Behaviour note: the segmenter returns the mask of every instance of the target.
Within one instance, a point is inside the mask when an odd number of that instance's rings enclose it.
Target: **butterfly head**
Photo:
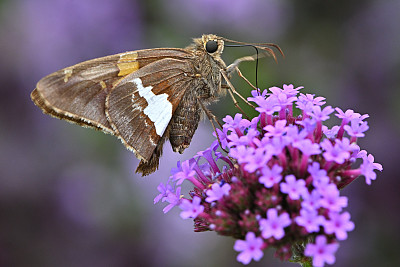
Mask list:
[[[200,38],[194,39],[196,45],[196,49],[199,50],[203,51],[210,55],[211,57],[216,58],[220,58],[224,48],[224,42],[221,37],[219,37],[213,34],[205,34]]]
[[[224,46],[224,41],[219,37],[213,34],[202,35],[202,41],[203,47],[207,53],[212,54],[219,54],[219,55],[223,52]]]

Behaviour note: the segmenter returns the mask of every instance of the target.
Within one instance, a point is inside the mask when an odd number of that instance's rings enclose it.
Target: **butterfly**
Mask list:
[[[188,147],[202,117],[206,114],[209,118],[213,116],[206,107],[217,100],[228,89],[237,94],[229,80],[232,73],[238,70],[239,62],[254,60],[254,57],[244,57],[227,66],[221,57],[226,42],[236,43],[231,46],[252,46],[262,50],[276,59],[275,54],[270,47],[275,47],[282,53],[279,47],[273,44],[256,44],[234,41],[212,34],[206,34],[199,38],[194,38],[193,43],[185,48],[161,48],[137,50],[89,60],[57,71],[41,79],[31,94],[31,99],[45,113],[54,117],[111,134],[119,138],[128,150],[133,151],[140,162],[135,172],[147,175],[154,172],[158,167],[164,144],[167,139],[170,141],[173,151],[181,153]]]

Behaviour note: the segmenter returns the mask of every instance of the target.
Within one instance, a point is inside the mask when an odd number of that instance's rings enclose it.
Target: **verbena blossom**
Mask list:
[[[285,234],[284,229],[286,227],[290,225],[291,221],[288,214],[287,213],[283,213],[279,215],[278,216],[278,212],[275,208],[271,208],[267,210],[267,219],[259,219],[259,223],[262,237],[266,239],[272,237],[277,240],[283,238]]]
[[[327,240],[327,237],[323,235],[320,235],[315,238],[315,244],[310,243],[306,246],[304,254],[313,258],[312,262],[314,267],[320,267],[324,266],[324,263],[333,264],[335,261],[335,253],[337,250],[339,246],[339,244],[333,242],[329,243]]]
[[[252,119],[244,119],[242,114],[224,117],[223,130],[216,129],[220,141],[215,140],[209,148],[198,153],[194,158],[179,163],[172,171],[167,183],[161,183],[157,188],[160,193],[153,202],[166,202],[165,213],[175,206],[182,210],[180,215],[184,219],[193,218],[195,232],[214,231],[221,235],[231,236],[236,239],[234,249],[239,252],[237,260],[246,265],[252,260],[260,260],[263,255],[263,250],[270,247],[276,249],[275,256],[285,260],[322,266],[326,263],[333,264],[340,241],[347,239],[349,231],[353,230],[355,226],[350,219],[350,213],[344,210],[348,205],[348,198],[341,195],[340,190],[360,176],[364,176],[368,186],[377,177],[375,170],[382,171],[382,165],[376,162],[373,156],[358,146],[357,141],[364,136],[368,126],[365,119],[369,117],[350,110],[345,111],[325,105],[325,98],[309,94],[299,94],[300,87],[296,88],[292,85],[284,85],[283,88],[273,87],[268,91],[258,92],[254,90],[248,100],[257,104],[256,110],[260,114]],[[187,193],[181,193],[181,185],[189,180],[195,187]],[[329,128],[323,123],[331,118],[334,111],[339,123]]]
[[[217,183],[213,183],[215,184],[212,184],[211,189],[207,190],[206,193],[208,197],[207,196],[206,201],[210,203],[211,202],[219,200],[225,195],[229,195],[230,185],[226,183],[221,186]]]
[[[243,263],[244,264],[248,264],[253,258],[255,261],[259,261],[262,258],[263,254],[262,248],[263,250],[264,243],[263,239],[259,237],[256,237],[254,233],[249,231],[246,235],[245,240],[236,240],[235,244],[233,249],[241,253],[236,257],[238,261]]]
[[[298,179],[297,180],[295,175],[291,174],[287,175],[284,182],[280,184],[280,188],[282,193],[286,193],[290,199],[295,200],[300,199],[300,197],[308,193],[307,189],[305,186],[305,180]]]
[[[180,215],[182,219],[195,218],[201,213],[204,211],[204,206],[203,206],[200,204],[201,200],[199,197],[196,196],[190,201],[184,198],[179,207],[180,207],[182,211],[180,214]]]

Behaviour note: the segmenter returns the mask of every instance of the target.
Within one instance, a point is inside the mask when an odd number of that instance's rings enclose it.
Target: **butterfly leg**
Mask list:
[[[228,75],[228,77],[234,72],[241,62],[254,61],[261,58],[266,57],[271,55],[269,52],[263,51],[258,54],[258,55],[256,54],[252,56],[245,56],[235,60],[235,61],[226,68],[226,71]]]
[[[257,90],[259,90],[259,88],[257,88],[243,75],[240,70],[238,66],[236,66],[235,69],[238,74],[239,78],[240,77],[254,89]]]
[[[233,99],[235,106],[239,108],[242,111],[238,105],[236,100],[233,95],[234,94],[236,95],[241,99],[248,105],[253,108],[255,108],[255,106],[250,103],[239,93],[237,91],[233,85],[230,81],[227,74],[225,70],[221,70],[221,73],[228,85],[228,87],[230,94]]]
[[[247,56],[240,58],[236,60],[226,68],[227,76],[230,77],[232,73],[236,71],[237,72],[239,77],[241,78],[253,88],[253,89],[258,90],[260,90],[254,86],[241,72],[238,66],[239,66],[240,63],[246,61],[253,61],[257,59],[257,55],[252,55],[254,56]],[[265,54],[261,54],[261,56],[263,55]]]
[[[245,115],[245,116],[248,120],[249,118],[243,110],[239,105],[234,95],[235,94],[241,98],[245,103],[251,107],[255,108],[255,106],[248,102],[242,95],[238,93],[230,81],[227,75],[224,70],[221,70],[221,73],[228,85],[226,88],[228,91],[232,99],[233,103],[237,109],[239,109],[240,112]]]
[[[219,144],[221,148],[224,152],[228,153],[228,151],[227,150],[223,148],[220,138],[215,126],[214,121],[215,121],[222,130],[223,127],[220,122],[219,122],[214,114],[208,109],[205,106],[201,101],[199,98],[198,101],[199,102],[201,107],[205,113],[211,124],[215,133]]]

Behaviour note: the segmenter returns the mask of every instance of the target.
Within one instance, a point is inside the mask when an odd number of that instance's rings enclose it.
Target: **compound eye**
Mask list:
[[[206,50],[208,53],[212,53],[216,52],[218,48],[218,44],[217,41],[213,40],[211,40],[207,42],[206,45]]]

